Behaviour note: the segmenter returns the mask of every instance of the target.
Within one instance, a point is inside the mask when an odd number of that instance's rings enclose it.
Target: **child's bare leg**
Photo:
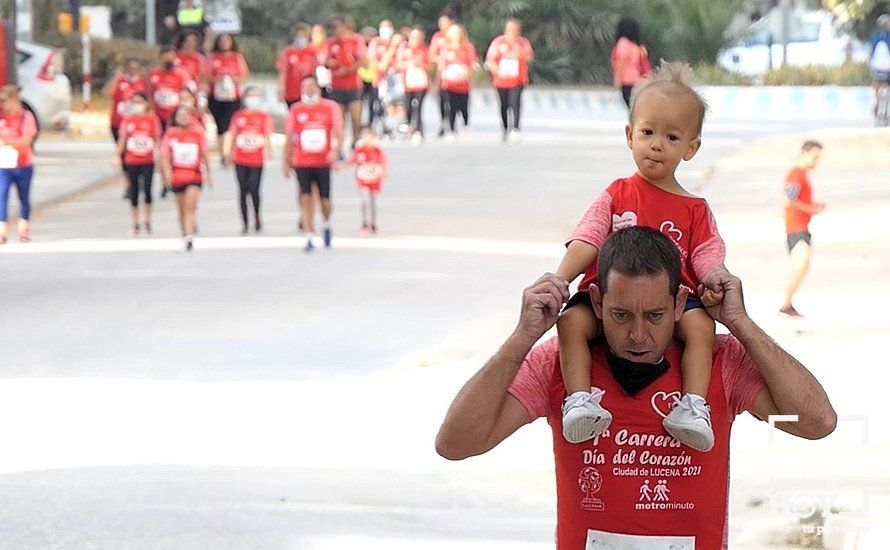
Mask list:
[[[589,392],[591,379],[591,356],[588,341],[596,337],[598,333],[598,323],[592,308],[585,304],[577,304],[562,313],[557,322],[557,327],[560,357],[560,367],[566,390],[568,395],[580,391]]]
[[[676,337],[685,342],[681,365],[683,395],[662,423],[666,430],[679,441],[698,451],[708,451],[714,446],[714,436],[710,418],[710,410],[706,402],[707,391],[710,383],[715,335],[715,324],[703,308],[689,309],[683,314],[675,330]]]
[[[598,323],[591,306],[584,303],[578,303],[564,311],[557,323],[558,337],[560,352],[561,370],[566,388],[567,396],[562,408],[563,416],[562,421],[564,438],[571,443],[579,443],[600,435],[607,429],[613,416],[599,404],[604,391],[591,386],[591,356],[587,342],[598,335]]]

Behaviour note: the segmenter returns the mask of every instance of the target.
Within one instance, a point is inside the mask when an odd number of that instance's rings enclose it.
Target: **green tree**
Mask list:
[[[738,12],[741,6],[741,0],[728,0],[717,2],[706,0],[651,0],[640,2],[637,8],[638,17],[641,23],[643,39],[650,51],[650,58],[654,61],[660,58],[685,61],[693,65],[713,63],[719,51],[728,45],[731,37],[725,32],[734,14]]]

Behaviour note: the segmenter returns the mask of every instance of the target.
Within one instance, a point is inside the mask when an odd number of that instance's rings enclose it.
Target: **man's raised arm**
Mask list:
[[[460,390],[450,406],[436,439],[436,452],[449,460],[458,460],[485,453],[531,420],[525,408],[507,391],[523,360],[537,340],[555,324],[562,306],[568,296],[568,283],[552,274],[547,273],[524,291],[519,323],[514,331],[495,354]]]
[[[722,303],[706,309],[712,317],[726,326],[739,341],[758,369],[766,387],[756,398],[749,411],[760,420],[767,420],[770,415],[797,415],[797,422],[776,422],[776,427],[790,434],[809,439],[820,439],[835,431],[837,416],[824,389],[815,377],[798,361],[772,340],[748,315],[744,305],[741,280],[726,272],[714,283],[724,294]]]

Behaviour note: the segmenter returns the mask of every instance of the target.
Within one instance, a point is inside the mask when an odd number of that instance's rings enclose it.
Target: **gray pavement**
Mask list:
[[[433,454],[432,438],[451,396],[513,326],[522,288],[559,261],[562,240],[600,189],[632,169],[620,121],[527,120],[522,144],[500,144],[491,116],[483,114],[471,140],[448,146],[433,139],[419,148],[397,143],[390,147],[391,175],[379,204],[381,236],[358,238],[358,196],[348,171],[335,176],[335,248],[306,255],[295,233],[294,183],[281,176],[278,156],[268,164],[263,184],[264,234],[240,237],[233,174],[215,166],[216,187],[202,196],[195,253],[181,253],[172,201],[157,201],[154,238],[128,239],[128,208],[118,186],[103,186],[37,213],[31,245],[11,244],[0,250],[0,300],[7,314],[0,344],[6,355],[0,375],[0,435],[7,444],[0,465],[0,548],[501,548],[550,548],[553,530],[553,482],[548,428],[536,422],[489,456],[452,465]],[[890,325],[881,312],[890,306],[888,232],[880,223],[889,198],[884,175],[872,167],[853,169],[829,158],[814,178],[817,192],[832,208],[815,227],[818,257],[799,301],[809,320],[795,326],[773,315],[786,269],[779,203],[783,165],[745,164],[744,148],[766,135],[813,130],[816,126],[757,122],[707,125],[703,151],[681,171],[681,181],[710,200],[729,246],[729,266],[742,274],[752,315],[820,377],[845,420],[835,437],[815,443],[769,440],[767,426],[741,416],[733,429],[732,548],[784,548],[798,521],[787,502],[822,488],[841,506],[853,506],[864,493],[871,503],[869,522],[884,523],[890,480],[884,469],[890,444],[882,393],[887,380],[873,352]],[[53,148],[80,159],[70,181],[91,182],[111,167],[100,143]],[[868,442],[861,439],[861,418],[867,419]]]

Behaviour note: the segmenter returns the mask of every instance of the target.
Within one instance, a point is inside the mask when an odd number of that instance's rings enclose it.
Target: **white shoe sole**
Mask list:
[[[709,452],[713,447],[714,443],[713,439],[709,439],[698,431],[688,427],[676,425],[664,421],[663,425],[667,432],[683,444],[700,452]]]
[[[563,432],[564,436],[567,441],[574,444],[583,442],[594,438],[600,435],[606,431],[611,423],[612,419],[612,415],[605,410],[603,414],[593,417],[589,416],[576,418],[569,425],[563,424]]]

